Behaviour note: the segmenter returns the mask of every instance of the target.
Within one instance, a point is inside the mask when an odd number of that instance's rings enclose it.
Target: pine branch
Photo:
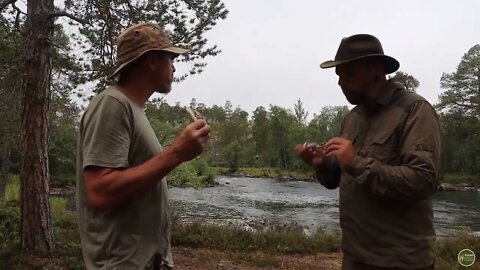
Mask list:
[[[4,0],[4,1],[0,3],[0,12],[3,11],[4,8],[11,4],[13,4],[18,0]]]
[[[12,6],[17,12],[17,16],[20,14],[22,14],[26,16],[27,16],[27,13],[24,12],[19,9],[21,8],[18,8],[15,4],[15,0],[12,4]]]
[[[73,20],[82,24],[83,25],[89,24],[87,21],[77,17],[72,14],[68,13],[64,11],[56,11],[58,12],[51,13],[49,16],[49,18],[63,17],[67,17]]]

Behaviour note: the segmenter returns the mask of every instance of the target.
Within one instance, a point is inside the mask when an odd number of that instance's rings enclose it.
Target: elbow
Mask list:
[[[108,195],[111,194],[110,185],[111,180],[110,180],[103,175],[95,175],[85,174],[86,201],[88,207],[92,212],[97,214],[105,212],[111,209],[111,196]]]
[[[325,187],[327,189],[332,190],[338,188],[340,183],[341,175],[340,171],[338,170],[335,170],[331,171],[326,171],[322,173],[317,172],[316,177],[319,183]]]
[[[327,181],[322,183],[321,183],[326,189],[333,190],[337,188],[338,188],[339,184],[338,182],[331,181]]]
[[[106,209],[106,205],[102,199],[101,198],[97,198],[94,196],[88,196],[88,206],[90,210],[94,213],[99,214],[104,212],[108,209]]]
[[[103,213],[109,210],[109,205],[105,197],[91,190],[88,191],[87,201],[89,209],[94,213],[98,214]]]
[[[435,173],[420,173],[417,178],[422,180],[421,181],[418,188],[416,193],[413,199],[417,201],[421,201],[429,198],[433,196],[433,194],[438,190],[437,181],[438,183],[437,178]]]
[[[323,186],[327,189],[331,190],[335,189],[339,187],[339,179],[330,179],[321,177],[317,177],[317,181]]]

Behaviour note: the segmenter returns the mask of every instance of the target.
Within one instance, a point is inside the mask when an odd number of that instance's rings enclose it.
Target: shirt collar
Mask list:
[[[389,105],[392,101],[396,92],[399,90],[403,89],[403,86],[400,84],[391,80],[389,80],[383,90],[382,94],[378,100],[375,102],[380,105],[385,106]]]
[[[400,84],[394,81],[390,80],[389,79],[382,90],[381,96],[374,102],[373,106],[371,105],[363,104],[359,106],[359,109],[364,113],[368,115],[369,114],[375,113],[380,107],[385,107],[391,104],[394,98],[397,91],[404,89],[404,87]]]

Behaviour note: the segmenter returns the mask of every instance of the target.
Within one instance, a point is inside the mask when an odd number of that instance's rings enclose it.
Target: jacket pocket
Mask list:
[[[399,143],[398,136],[396,132],[396,126],[392,124],[388,125],[388,123],[383,129],[377,130],[372,130],[370,138],[367,144],[367,155],[372,157],[381,162],[391,165],[397,165],[400,160]]]

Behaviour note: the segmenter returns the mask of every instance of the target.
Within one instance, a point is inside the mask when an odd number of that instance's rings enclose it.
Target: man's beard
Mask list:
[[[353,92],[342,88],[342,90],[348,102],[353,105],[359,105],[364,104],[371,101],[372,99],[372,95],[376,86],[376,82],[372,80],[372,81],[368,83],[364,88],[363,86],[364,91],[360,92]]]
[[[156,91],[155,89],[155,92],[163,94],[167,94],[171,92],[172,88],[171,83],[168,87],[164,87],[166,86],[157,89]]]
[[[342,89],[343,92],[348,102],[353,105],[359,105],[365,103],[366,99],[365,95],[362,93],[363,94],[358,93],[350,92],[347,90]]]

